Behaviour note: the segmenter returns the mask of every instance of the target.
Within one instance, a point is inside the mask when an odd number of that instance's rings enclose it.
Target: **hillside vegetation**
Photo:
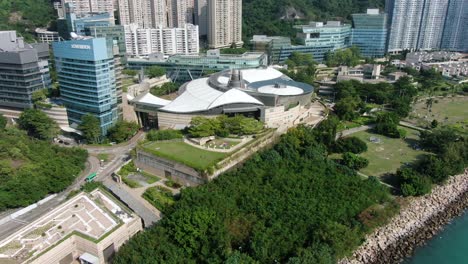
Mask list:
[[[292,26],[294,22],[290,20],[282,20],[281,18],[287,15],[290,17],[295,14],[306,21],[311,20],[322,21],[331,19],[350,20],[350,15],[354,13],[365,11],[368,7],[376,7],[383,8],[385,0],[243,0],[243,20],[244,24],[243,31],[244,37],[248,39],[255,34],[259,34],[293,36],[295,35]]]
[[[0,30],[17,30],[21,35],[25,37],[27,41],[32,41],[34,30],[38,27],[47,27],[50,22],[55,18],[55,12],[49,0],[0,0]]]
[[[48,141],[39,140],[28,137],[25,131],[19,130],[15,128],[10,128],[2,129],[0,126],[0,211],[5,209],[26,206],[35,202],[43,198],[48,194],[60,192],[70,185],[75,179],[84,167],[87,156],[86,150],[75,148],[66,148],[53,145]]]
[[[317,131],[304,127],[293,129],[273,148],[255,155],[238,170],[226,173],[208,184],[194,188],[183,189],[179,202],[164,210],[165,217],[155,226],[146,231],[135,236],[117,253],[114,263],[152,263],[156,260],[163,263],[335,263],[336,259],[348,254],[361,243],[366,232],[376,225],[381,224],[397,207],[389,198],[388,190],[373,177],[364,180],[353,171],[326,158],[327,148],[323,145],[331,135],[326,132],[330,122],[325,121]]]

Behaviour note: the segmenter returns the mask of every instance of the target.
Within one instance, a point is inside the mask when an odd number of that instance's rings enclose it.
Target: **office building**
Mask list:
[[[101,134],[106,135],[109,128],[114,125],[118,118],[118,106],[114,53],[114,41],[104,38],[81,38],[68,41],[58,42],[53,43],[53,48],[62,100],[67,109],[70,125],[72,128],[80,124],[83,116],[89,113],[97,117],[100,122]]]
[[[28,223],[20,230],[0,242],[0,248],[4,249],[0,255],[0,263],[29,263],[33,264],[56,263],[76,263],[89,264],[110,263],[118,249],[133,236],[143,230],[141,218],[117,201],[112,197],[99,189],[97,189],[88,194],[83,192],[67,200],[62,204],[46,213],[35,221]]]
[[[137,25],[125,25],[125,37],[127,54],[134,56],[147,56],[156,53],[161,53],[165,55],[182,54],[195,54],[199,53],[199,49],[198,26],[187,24],[181,28],[141,28]]]
[[[220,50],[209,50],[206,55],[199,54],[191,55],[175,55],[165,58],[161,56],[157,57],[141,58],[128,58],[126,67],[137,70],[153,66],[158,66],[164,68],[168,77],[177,82],[184,82],[199,78],[212,73],[230,69],[248,69],[266,66],[268,62],[267,56],[265,53],[257,52],[248,52],[240,55],[224,54],[220,54]]]
[[[442,38],[441,48],[452,51],[468,52],[468,0],[451,0],[449,3],[447,14],[444,27],[444,32]]]
[[[66,6],[66,4],[72,4],[72,5],[77,16],[79,17],[87,15],[91,13],[108,13],[111,19],[111,23],[114,24],[115,20],[114,15],[115,6],[114,8],[114,0],[62,0],[62,6]]]
[[[111,17],[108,13],[95,13],[81,14],[79,17],[75,9],[72,4],[66,2],[65,7],[65,18],[59,18],[57,21],[58,32],[60,37],[67,40],[71,38],[71,33],[73,32],[79,35],[84,36],[86,35],[86,28],[93,27],[106,27],[113,26],[114,24]]]
[[[275,64],[282,64],[290,57],[293,52],[297,52],[312,55],[314,59],[319,62],[324,61],[326,53],[341,49],[350,47],[351,41],[351,25],[342,23],[338,21],[328,21],[327,23],[319,22],[311,22],[307,25],[295,26],[298,31],[296,39],[302,45],[292,45],[290,38],[280,37],[275,37],[270,41],[269,50],[270,63]]]
[[[32,95],[35,91],[49,87],[51,82],[50,78],[48,62],[49,52],[49,47],[47,43],[40,43],[32,45],[26,44],[23,39],[17,36],[15,31],[0,31],[0,107],[20,109],[25,109],[33,107]]]
[[[449,0],[387,0],[386,5],[386,11],[389,16],[389,28],[388,51],[391,53],[397,53],[406,50],[425,50],[440,49],[445,22],[448,17],[447,14],[449,4]]]
[[[211,48],[218,48],[229,47],[233,45],[238,47],[243,45],[242,38],[242,0],[207,0],[208,18],[208,43]]]
[[[384,57],[386,50],[387,28],[387,15],[380,13],[378,9],[368,9],[366,14],[352,14],[353,23],[351,43],[359,48],[362,56],[370,58]]]
[[[109,41],[113,41],[114,66],[116,79],[117,101],[119,104],[122,103],[122,91],[123,87],[122,76],[122,72],[125,63],[124,59],[126,54],[125,35],[124,27],[116,25],[117,26],[113,26],[103,27],[102,26],[96,27],[90,27],[85,29],[86,35],[91,36],[95,38],[105,38]]]

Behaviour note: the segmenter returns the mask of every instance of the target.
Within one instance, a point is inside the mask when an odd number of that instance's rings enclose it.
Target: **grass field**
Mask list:
[[[430,113],[426,105],[426,100],[416,103],[413,107],[413,111],[409,120],[419,125],[426,125],[435,119],[441,124],[444,125],[460,124],[461,123],[468,124],[468,97],[457,97],[435,98]]]
[[[376,134],[366,131],[359,132],[352,135],[364,140],[368,146],[368,151],[360,155],[366,158],[369,160],[369,166],[361,170],[362,173],[371,176],[377,176],[381,177],[388,173],[394,173],[403,163],[410,163],[416,161],[421,155],[426,153],[423,151],[414,149],[412,146],[416,145],[419,138],[419,131],[399,127],[407,131],[407,139],[395,139]],[[380,139],[381,143],[373,143],[369,141],[370,137],[376,137]]]
[[[152,142],[147,144],[143,146],[143,149],[158,156],[179,162],[198,170],[203,171],[212,166],[226,157],[230,153],[224,153],[208,151],[191,146],[181,141],[173,141],[169,142],[165,141],[166,142]]]

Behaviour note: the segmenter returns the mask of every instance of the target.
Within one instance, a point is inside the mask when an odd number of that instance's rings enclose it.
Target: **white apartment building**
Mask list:
[[[135,24],[125,25],[125,38],[127,54],[133,56],[146,56],[157,53],[161,53],[167,56],[177,54],[199,54],[199,49],[198,26],[187,24],[183,27],[177,28],[165,28],[161,27],[155,28],[142,28]]]
[[[123,25],[137,24],[139,27],[146,28],[150,28],[167,25],[166,18],[166,0],[118,0],[119,8],[120,24]]]
[[[194,0],[168,0],[168,27],[183,27],[187,23],[194,24],[193,13],[194,15]]]
[[[62,1],[62,5],[60,6],[64,7],[66,2],[67,3],[72,3],[74,7],[74,11],[77,16],[86,15],[84,14],[93,13],[99,13],[108,12],[110,15],[112,23],[115,21],[114,14],[115,7],[114,6],[114,0],[60,0]]]
[[[242,37],[242,0],[207,0],[208,18],[208,43],[211,48],[219,48],[228,47],[234,44],[237,46],[243,46]]]
[[[441,45],[444,26],[447,15],[447,11],[449,0],[386,0],[386,11],[389,15],[390,21],[389,29],[390,31],[388,43],[388,52],[395,53],[405,50],[426,50],[439,49]]]

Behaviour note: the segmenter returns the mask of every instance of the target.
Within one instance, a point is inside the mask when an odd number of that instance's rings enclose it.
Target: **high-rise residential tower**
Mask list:
[[[137,24],[139,26],[145,28],[149,28],[163,26],[167,26],[167,13],[166,0],[118,0],[119,10],[120,24],[123,25]]]
[[[351,44],[359,47],[361,54],[365,57],[374,58],[379,57],[383,57],[386,51],[387,27],[387,15],[383,13],[380,13],[378,9],[368,9],[366,14],[352,14],[353,23]]]
[[[442,38],[441,48],[444,49],[454,51],[468,52],[468,0],[450,0],[448,8],[447,15],[445,20],[444,31]]]
[[[403,50],[416,50],[420,49],[425,50],[438,49],[440,48],[448,7],[450,0],[386,0],[386,10],[389,15],[389,33],[388,50],[390,53],[399,52]]]
[[[91,13],[99,13],[108,12],[111,18],[112,23],[114,23],[115,18],[114,17],[114,11],[117,7],[114,7],[114,0],[62,0],[62,7],[64,7],[66,3],[72,3],[74,8],[74,12],[76,13],[78,17],[84,15]]]
[[[106,135],[108,130],[118,119],[117,95],[114,52],[113,54],[114,44],[111,39],[101,38],[82,38],[68,41],[58,42],[53,43],[53,48],[62,100],[67,109],[70,125],[81,123],[81,118],[87,114],[91,114],[97,117],[100,122],[101,134]]]
[[[229,47],[233,45],[238,46],[243,46],[242,37],[242,0],[207,0],[208,17],[208,42],[210,47],[215,48]]]
[[[200,36],[207,36],[208,28],[208,13],[207,0],[195,0],[194,7],[194,23],[199,26],[199,32]]]

